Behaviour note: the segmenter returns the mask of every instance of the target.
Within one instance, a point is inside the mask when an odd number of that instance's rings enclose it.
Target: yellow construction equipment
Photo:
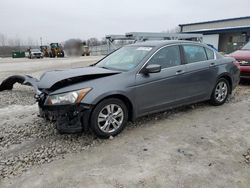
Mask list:
[[[51,43],[50,46],[40,46],[40,49],[43,54],[44,57],[48,57],[52,58],[59,57],[64,57],[64,52],[62,46],[58,43]]]
[[[64,57],[64,53],[63,49],[61,45],[58,44],[60,43],[51,43],[50,46],[50,51],[49,56],[53,58],[56,57]]]

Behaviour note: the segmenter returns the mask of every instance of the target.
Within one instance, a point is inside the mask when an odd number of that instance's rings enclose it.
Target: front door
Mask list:
[[[138,116],[147,114],[149,112],[157,111],[168,107],[175,106],[181,98],[185,97],[185,83],[183,75],[186,70],[186,65],[182,64],[180,53],[180,48],[177,44],[173,46],[167,46],[158,50],[148,62],[145,66],[152,64],[156,64],[161,65],[162,69],[161,72],[148,74],[138,73],[136,76],[136,98],[138,113],[137,111]]]

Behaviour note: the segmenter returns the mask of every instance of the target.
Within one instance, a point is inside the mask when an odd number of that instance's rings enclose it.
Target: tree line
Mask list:
[[[39,48],[41,44],[41,42],[37,40],[37,41],[29,37],[27,40],[24,40],[18,37],[11,38],[1,33],[0,34],[0,57],[6,57],[11,56],[12,52],[15,51],[27,51],[28,48]],[[63,47],[64,49],[75,48],[80,48],[83,46],[96,46],[106,44],[105,38],[100,40],[96,38],[93,37],[86,40],[78,39],[71,38],[73,39],[69,39],[63,42],[59,42]],[[48,44],[42,44],[45,45],[50,45]],[[51,42],[55,42],[57,41],[53,41]]]

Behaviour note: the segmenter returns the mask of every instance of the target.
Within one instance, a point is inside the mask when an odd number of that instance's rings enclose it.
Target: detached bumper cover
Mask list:
[[[0,85],[0,92],[6,90],[12,90],[15,83],[20,83],[20,84],[29,86],[33,87],[34,92],[36,95],[40,95],[41,93],[41,92],[38,88],[38,84],[39,80],[28,75],[13,75],[15,76],[11,76],[4,80]]]
[[[85,131],[89,130],[88,129],[89,119],[91,111],[91,107],[81,104],[79,105],[66,105],[46,106],[39,106],[40,116],[42,117],[56,122],[56,127],[60,132],[65,133],[77,133]]]

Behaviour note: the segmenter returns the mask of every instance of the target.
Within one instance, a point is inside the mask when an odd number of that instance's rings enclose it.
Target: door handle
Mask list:
[[[210,67],[216,66],[215,65],[214,61],[213,63],[210,64]]]
[[[182,74],[186,71],[182,70],[177,70],[179,71],[176,71],[177,76],[178,74]]]

